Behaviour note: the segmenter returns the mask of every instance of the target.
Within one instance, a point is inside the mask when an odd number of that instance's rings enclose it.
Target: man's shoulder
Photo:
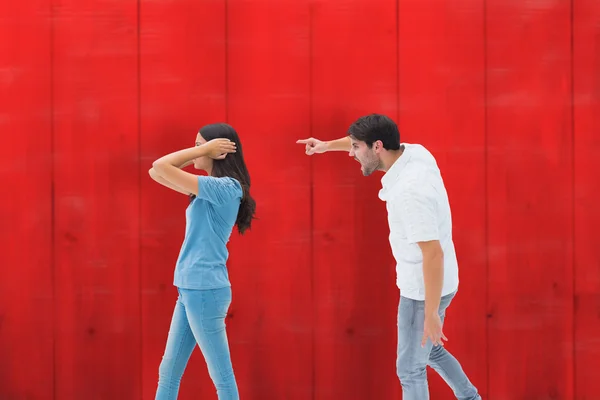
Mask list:
[[[430,154],[431,154],[430,150],[424,145],[420,143],[408,143],[404,142],[400,145],[404,147],[405,151],[414,152],[424,152]]]
[[[430,182],[417,180],[409,180],[398,183],[391,191],[388,202],[395,204],[417,201],[427,201],[435,199],[435,186]]]
[[[402,146],[404,146],[406,152],[410,154],[411,164],[417,164],[426,165],[428,164],[437,166],[437,162],[436,158],[431,150],[426,146],[422,144],[416,143],[401,143]]]

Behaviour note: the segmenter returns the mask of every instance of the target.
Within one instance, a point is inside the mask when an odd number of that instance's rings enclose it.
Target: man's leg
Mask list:
[[[451,388],[454,392],[455,396],[460,400],[481,400],[477,390],[472,384],[464,372],[460,364],[453,355],[442,346],[434,346],[431,351],[429,357],[429,364],[444,380]],[[445,312],[455,294],[451,294],[443,297],[440,303],[440,317],[443,324],[445,317]]]
[[[397,364],[397,374],[402,386],[403,400],[428,400],[429,396],[426,367],[429,361],[429,357],[432,346],[432,342],[428,341],[425,347],[421,347],[421,343],[424,327],[424,303],[403,297],[401,297],[398,309],[398,341]]]

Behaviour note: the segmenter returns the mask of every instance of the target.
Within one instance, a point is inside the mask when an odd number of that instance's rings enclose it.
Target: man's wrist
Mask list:
[[[425,316],[426,318],[430,318],[434,316],[438,315],[439,304],[436,308],[429,306],[426,305],[425,308]]]

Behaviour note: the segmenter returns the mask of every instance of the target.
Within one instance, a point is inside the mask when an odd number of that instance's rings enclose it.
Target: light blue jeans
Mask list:
[[[195,345],[199,345],[207,365],[210,376],[216,389],[219,400],[239,400],[239,395],[230,357],[229,347],[226,333],[225,318],[232,299],[231,287],[207,290],[190,290],[178,288],[179,296],[177,300],[170,327],[165,351],[159,367],[159,380],[155,400],[173,400],[177,399],[181,379]]]
[[[397,372],[401,385],[404,400],[429,400],[429,394],[426,369],[427,365],[431,366],[445,381],[453,391],[457,399],[464,400],[481,400],[477,390],[469,380],[458,361],[442,346],[433,346],[432,342],[428,339],[425,347],[420,347],[424,330],[424,302],[401,297],[398,309],[398,337]],[[441,298],[439,310],[440,317],[443,323],[445,316],[445,312],[455,294],[455,292]]]

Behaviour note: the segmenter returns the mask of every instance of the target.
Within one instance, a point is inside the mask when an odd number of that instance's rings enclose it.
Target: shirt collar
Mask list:
[[[409,161],[412,155],[408,144],[403,143],[404,149],[402,154],[394,163],[383,176],[381,179],[382,185],[384,189],[393,186],[401,172],[405,168]]]

